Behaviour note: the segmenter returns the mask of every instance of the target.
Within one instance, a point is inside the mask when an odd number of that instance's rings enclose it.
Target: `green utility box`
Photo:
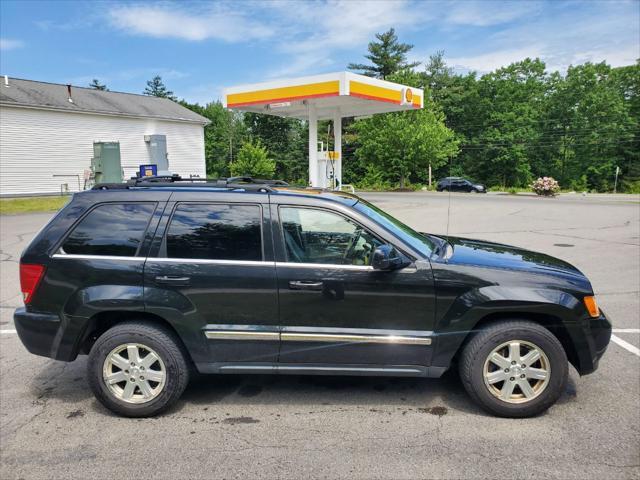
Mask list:
[[[94,176],[94,183],[119,183],[123,181],[123,173],[121,163],[119,142],[94,142],[94,156],[91,161],[91,166]]]

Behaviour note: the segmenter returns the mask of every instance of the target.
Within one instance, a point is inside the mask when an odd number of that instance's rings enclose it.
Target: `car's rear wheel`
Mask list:
[[[486,410],[498,416],[511,417],[527,417],[536,415],[544,411],[556,402],[566,387],[568,372],[568,363],[565,351],[559,341],[550,331],[538,324],[527,321],[512,320],[496,323],[479,331],[463,349],[460,366],[460,375],[464,385],[470,396]]]
[[[120,415],[131,417],[143,417],[155,415],[168,408],[177,401],[183,392],[189,380],[189,368],[178,339],[169,330],[147,322],[125,322],[110,329],[97,339],[90,352],[88,362],[88,381],[97,399],[107,408]]]

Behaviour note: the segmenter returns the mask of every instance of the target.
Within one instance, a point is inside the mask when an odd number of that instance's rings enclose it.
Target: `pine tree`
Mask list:
[[[108,91],[108,89],[106,85],[105,84],[101,84],[99,80],[94,78],[90,84],[89,83],[89,87],[94,89],[97,90],[104,91]]]
[[[386,32],[375,35],[377,40],[369,43],[368,48],[369,54],[364,56],[374,64],[372,65],[359,64],[349,63],[348,68],[352,70],[360,70],[364,75],[384,79],[390,75],[401,70],[413,68],[419,65],[419,62],[407,63],[406,55],[413,47],[413,45],[399,42],[395,30],[392,28]]]
[[[153,96],[170,99],[176,101],[177,99],[174,95],[173,91],[168,90],[164,84],[162,80],[161,76],[158,75],[153,78],[147,82],[147,86],[142,94]]]

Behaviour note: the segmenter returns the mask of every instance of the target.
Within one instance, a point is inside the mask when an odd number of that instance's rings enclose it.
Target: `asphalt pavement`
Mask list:
[[[640,478],[640,223],[640,198],[636,196],[562,196],[558,198],[461,194],[413,193],[373,193],[362,195],[418,230],[498,241],[548,253],[573,263],[591,279],[599,302],[614,324],[614,339],[595,374],[580,378],[572,368],[567,389],[556,406],[537,418],[518,420],[493,418],[477,408],[463,390],[454,371],[439,379],[273,376],[209,376],[193,381],[176,407],[160,417],[149,419],[125,419],[114,416],[95,401],[85,381],[85,357],[68,364],[29,354],[16,337],[11,314],[21,303],[18,278],[18,255],[51,214],[0,216],[0,479],[225,478],[559,478],[563,479]]]

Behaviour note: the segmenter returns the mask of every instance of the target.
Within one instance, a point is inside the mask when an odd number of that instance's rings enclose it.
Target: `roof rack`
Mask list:
[[[95,185],[91,190],[104,190],[127,189],[139,187],[196,187],[200,186],[204,187],[237,190],[249,190],[263,192],[273,192],[273,187],[282,186],[288,186],[288,183],[281,180],[277,180],[259,179],[248,176],[232,177],[214,180],[198,177],[192,177],[184,179],[178,175],[172,175],[170,176],[161,176],[135,177],[125,183],[100,183]]]

